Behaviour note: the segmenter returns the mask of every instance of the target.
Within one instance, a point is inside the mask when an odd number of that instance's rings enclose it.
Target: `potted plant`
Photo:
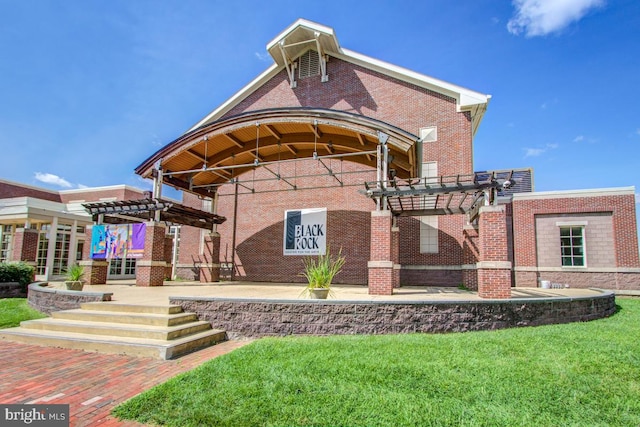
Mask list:
[[[65,284],[68,290],[74,290],[81,291],[84,284],[84,280],[82,280],[84,273],[84,267],[76,263],[74,263],[67,268],[66,273],[66,277]]]
[[[304,265],[304,272],[301,274],[306,278],[308,283],[302,294],[307,295],[312,298],[326,299],[330,293],[332,281],[335,275],[340,272],[345,262],[345,258],[342,254],[342,248],[335,258],[331,255],[329,246],[327,248],[326,253],[315,258],[309,257],[303,259]]]

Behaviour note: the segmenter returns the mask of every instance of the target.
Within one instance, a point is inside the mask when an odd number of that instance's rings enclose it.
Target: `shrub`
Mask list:
[[[35,270],[34,267],[23,262],[12,262],[10,263],[0,263],[0,283],[17,282],[22,286],[22,290],[26,293],[28,284],[30,284],[33,280]]]

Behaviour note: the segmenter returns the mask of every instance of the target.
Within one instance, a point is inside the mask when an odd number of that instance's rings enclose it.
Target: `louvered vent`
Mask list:
[[[320,73],[320,64],[318,52],[313,50],[309,50],[299,58],[298,63],[299,77],[300,79],[319,75]]]

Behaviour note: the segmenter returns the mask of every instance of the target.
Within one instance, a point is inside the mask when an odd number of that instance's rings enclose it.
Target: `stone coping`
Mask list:
[[[113,293],[107,292],[90,292],[69,290],[50,287],[48,282],[34,282],[29,285],[27,297],[30,306],[44,313],[49,314],[55,311],[65,310],[79,308],[81,304],[86,302],[107,301],[111,301]]]
[[[229,297],[178,296],[169,296],[170,301],[176,300],[193,301],[220,302],[261,303],[286,304],[356,304],[401,305],[423,305],[478,304],[503,304],[508,303],[515,304],[532,303],[565,302],[591,300],[599,298],[606,298],[617,295],[626,295],[621,293],[603,289],[590,288],[590,290],[600,293],[596,295],[584,296],[562,296],[515,298],[499,299],[437,299],[411,300],[374,300],[332,299],[333,298],[323,299],[302,298],[296,299],[278,299],[274,298],[242,297],[237,298]],[[640,296],[640,291],[632,294]]]
[[[91,292],[70,290],[50,287],[49,286],[48,282],[33,282],[28,287],[29,291],[40,292],[52,293],[64,295],[76,295],[81,294],[85,296],[92,297],[98,297],[102,298],[101,301],[110,301],[110,297],[114,294],[107,292]]]

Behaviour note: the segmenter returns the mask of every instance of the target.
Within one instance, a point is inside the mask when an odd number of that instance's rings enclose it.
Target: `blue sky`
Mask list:
[[[640,187],[640,115],[640,3],[636,0],[484,0],[302,1],[88,0],[79,1],[0,0],[0,178],[55,189],[124,184],[148,188],[133,172],[136,166],[246,85],[273,62],[266,52],[266,44],[300,17],[334,28],[342,47],[493,96],[475,140],[475,170],[533,167],[536,191],[628,186]]]

